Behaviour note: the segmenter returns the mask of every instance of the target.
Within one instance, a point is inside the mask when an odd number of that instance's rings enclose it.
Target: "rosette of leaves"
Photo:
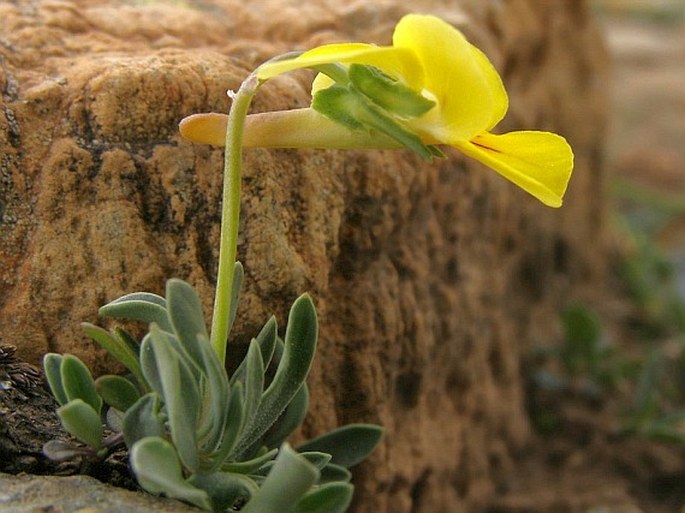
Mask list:
[[[363,460],[377,444],[383,431],[378,426],[362,424],[347,425],[293,449],[285,441],[304,419],[308,403],[307,378],[316,347],[319,327],[313,302],[306,293],[293,303],[283,340],[278,335],[276,319],[271,317],[250,344],[246,356],[230,377],[210,344],[199,299],[193,288],[184,281],[174,279],[167,281],[166,298],[148,293],[128,294],[101,308],[102,315],[148,322],[149,330],[139,345],[124,329],[107,330],[85,323],[84,330],[128,369],[130,376],[103,376],[94,381],[86,366],[73,355],[48,354],[43,360],[48,382],[60,406],[57,412],[66,430],[86,446],[72,446],[56,440],[45,445],[45,453],[56,460],[81,455],[102,456],[122,437],[129,450],[130,465],[142,489],[172,497],[211,511],[326,513],[346,511],[352,496],[349,468]],[[238,262],[232,296],[237,300],[242,279],[242,268]],[[115,434],[104,439],[103,418]],[[228,325],[234,321],[236,306],[232,308]]]

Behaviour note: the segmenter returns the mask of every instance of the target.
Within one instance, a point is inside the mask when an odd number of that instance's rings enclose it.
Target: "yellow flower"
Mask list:
[[[428,101],[428,110],[419,115],[408,115],[383,108],[383,97],[377,106],[371,97],[371,111],[410,137],[416,137],[419,145],[449,145],[490,167],[549,206],[560,207],[573,167],[573,152],[563,137],[548,132],[520,131],[497,135],[489,132],[504,116],[508,108],[508,98],[500,77],[491,62],[456,29],[435,16],[411,14],[403,17],[395,28],[392,46],[385,47],[356,43],[324,45],[292,58],[265,63],[254,72],[262,82],[285,72],[301,68],[313,68],[322,71],[313,83],[313,96],[335,86],[333,64],[351,72],[354,65],[370,66],[417,96]],[[355,148],[390,148],[404,145],[391,132],[379,133],[375,124],[366,125],[367,130],[353,130],[310,109],[292,110],[248,116],[244,141],[246,146]],[[186,118],[181,125],[182,134],[192,140],[222,145],[225,130],[225,116],[202,114]]]

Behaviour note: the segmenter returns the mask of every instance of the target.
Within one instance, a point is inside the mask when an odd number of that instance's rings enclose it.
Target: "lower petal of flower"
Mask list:
[[[469,141],[452,143],[452,145],[467,155],[487,165],[547,205],[553,207],[560,207],[570,178],[573,166],[573,152],[564,138],[553,133],[532,131],[519,131],[500,135],[491,134],[486,132]]]

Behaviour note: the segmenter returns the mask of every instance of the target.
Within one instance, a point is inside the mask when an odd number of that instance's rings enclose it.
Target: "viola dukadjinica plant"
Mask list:
[[[485,55],[469,43],[459,31],[434,16],[408,15],[399,21],[389,48],[357,43],[325,45],[306,52],[282,55],[258,67],[232,96],[233,101],[229,116],[213,113],[192,115],[181,122],[181,135],[193,141],[226,146],[217,287],[209,334],[197,294],[189,284],[177,279],[168,280],[165,298],[149,293],[132,293],[103,306],[100,314],[149,323],[149,330],[140,343],[120,327],[110,331],[84,323],[85,332],[129,369],[128,376],[103,376],[94,381],[87,367],[73,355],[48,354],[43,361],[48,382],[60,406],[57,412],[64,426],[82,445],[53,441],[45,445],[45,454],[57,460],[77,456],[102,457],[115,445],[125,442],[134,474],[145,491],[167,495],[212,511],[240,510],[249,513],[332,513],[345,511],[353,493],[348,468],[362,461],[380,441],[381,427],[363,424],[347,425],[292,449],[286,440],[304,419],[308,401],[307,377],[316,347],[318,328],[314,304],[307,294],[297,299],[291,308],[283,340],[279,337],[275,318],[270,318],[250,344],[246,356],[230,377],[225,370],[226,342],[235,317],[244,270],[236,257],[243,147],[408,148],[428,160],[443,156],[437,145],[449,145],[486,164],[549,206],[560,207],[573,165],[573,153],[564,139],[554,133],[527,131],[496,135],[489,132],[507,112],[508,100],[501,79]],[[249,106],[260,85],[279,74],[306,67],[319,72],[313,83],[311,108],[247,115]],[[103,417],[113,435],[104,437]]]

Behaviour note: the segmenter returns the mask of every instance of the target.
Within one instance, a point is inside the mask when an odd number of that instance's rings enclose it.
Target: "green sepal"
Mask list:
[[[298,452],[311,451],[318,451],[331,454],[333,463],[347,468],[355,465],[364,460],[375,448],[382,438],[383,430],[380,426],[369,424],[349,424],[336,429],[319,437],[306,442],[297,447]]]
[[[102,449],[102,439],[104,430],[99,413],[94,410],[92,406],[81,399],[74,399],[57,409],[57,413],[66,431],[82,442],[96,450]]]
[[[312,69],[327,76],[337,83],[341,85],[347,85],[350,81],[347,68],[343,65],[336,63],[328,63],[314,66],[310,69]]]
[[[126,412],[140,397],[138,390],[129,380],[120,376],[112,375],[106,375],[98,378],[95,382],[96,389],[98,393],[108,405],[122,412]]]
[[[139,484],[150,493],[161,494],[190,503],[206,510],[211,510],[210,500],[206,492],[188,483],[183,477],[181,462],[174,446],[164,439],[157,437],[146,437],[136,442],[130,450],[130,462]]]
[[[90,405],[97,415],[99,415],[102,407],[102,400],[96,390],[94,381],[88,368],[80,359],[73,355],[68,354],[63,356],[61,364],[61,382],[68,400],[72,401],[76,399],[80,399]]]
[[[437,103],[424,97],[420,94],[401,83],[391,78],[373,66],[353,63],[349,68],[348,73],[349,79],[356,88],[374,103],[389,113],[404,117],[412,118],[421,116],[434,107]]]
[[[434,155],[432,150],[422,142],[419,136],[404,127],[380,107],[376,105],[367,98],[352,85],[345,87],[335,84],[314,94],[312,102],[312,108],[333,121],[343,125],[352,130],[375,130],[388,136],[419,155],[426,160],[431,160]]]
[[[366,123],[362,122],[359,118],[368,115],[365,112],[365,107],[359,96],[354,94],[349,88],[335,84],[327,88],[316,92],[312,101],[312,108],[332,120],[346,127],[351,130],[365,130],[372,127],[367,127]]]

